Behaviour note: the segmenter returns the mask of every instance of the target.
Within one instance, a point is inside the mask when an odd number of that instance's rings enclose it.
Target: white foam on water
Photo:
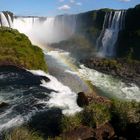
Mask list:
[[[115,97],[126,100],[133,100],[140,101],[140,88],[136,85],[132,83],[127,84],[122,81],[122,80],[115,78],[112,76],[105,74],[102,73],[92,69],[88,68],[83,65],[81,65],[79,71],[79,75],[85,79],[91,81],[91,83],[101,90],[102,91],[111,97]]]
[[[57,92],[51,92],[49,101],[39,101],[39,103],[46,103],[47,106],[52,107],[57,107],[61,109],[62,109],[62,113],[66,115],[74,115],[76,113],[81,111],[83,109],[81,108],[77,105],[76,99],[77,101],[77,94],[74,92],[68,87],[64,85],[60,82],[54,77],[40,70],[34,71],[36,70],[33,70],[29,71],[36,75],[45,76],[49,78],[50,80],[50,82],[45,82],[47,81],[42,80],[42,82],[41,86],[45,87],[49,89],[51,89]]]
[[[73,75],[77,75],[77,72],[76,72],[69,70],[65,70],[66,73],[69,73]]]
[[[2,130],[10,128],[16,126],[23,124],[24,120],[23,120],[22,116],[18,115],[20,116],[17,116],[14,118],[10,120],[5,123],[0,125],[0,131],[2,131]]]

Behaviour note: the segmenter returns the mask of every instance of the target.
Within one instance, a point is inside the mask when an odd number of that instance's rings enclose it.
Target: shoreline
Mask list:
[[[133,61],[132,59],[132,62],[128,62],[127,60],[121,59],[112,60],[108,59],[96,58],[89,58],[91,59],[86,59],[79,61],[82,63],[87,67],[92,69],[96,70],[105,74],[111,75],[117,78],[119,78],[124,82],[128,84],[131,83],[133,83],[140,87],[140,70],[139,66],[140,62],[138,61]]]

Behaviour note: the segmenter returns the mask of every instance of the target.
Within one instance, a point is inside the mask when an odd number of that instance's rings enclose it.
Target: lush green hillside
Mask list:
[[[0,65],[13,65],[28,69],[39,69],[47,71],[47,67],[45,62],[43,53],[41,49],[39,47],[32,45],[28,38],[24,34],[20,34],[17,30],[15,30],[8,28],[3,27],[1,28],[0,29]]]

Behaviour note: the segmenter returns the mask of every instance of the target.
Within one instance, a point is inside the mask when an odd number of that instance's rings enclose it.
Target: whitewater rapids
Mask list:
[[[7,129],[15,126],[19,126],[26,123],[30,122],[33,116],[37,115],[41,112],[45,112],[52,109],[53,110],[54,108],[58,108],[62,110],[62,114],[67,115],[73,115],[78,112],[79,112],[83,109],[77,105],[76,99],[77,101],[77,94],[74,92],[68,87],[64,85],[55,78],[55,77],[40,70],[21,71],[17,71],[14,67],[14,71],[11,67],[9,69],[7,68],[3,70],[0,69],[0,87],[1,85],[0,94],[0,102],[4,102],[8,104],[8,106],[1,108],[0,109],[0,131],[7,130]],[[43,79],[40,81],[41,80],[36,77],[38,77],[42,76],[50,79],[50,81],[47,81]]]

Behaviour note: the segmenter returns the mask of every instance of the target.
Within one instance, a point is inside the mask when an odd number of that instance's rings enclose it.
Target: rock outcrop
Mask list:
[[[63,134],[62,133],[62,138],[66,140],[79,140],[77,139],[84,140],[109,140],[114,138],[115,134],[113,127],[108,123],[107,123],[103,125],[98,128],[94,129],[86,126],[81,126],[69,132],[67,132]]]

